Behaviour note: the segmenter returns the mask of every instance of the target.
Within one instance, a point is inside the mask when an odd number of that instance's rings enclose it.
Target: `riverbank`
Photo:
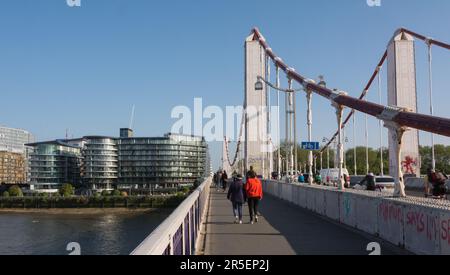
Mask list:
[[[63,197],[4,197],[0,198],[0,209],[84,209],[111,209],[109,208],[140,209],[169,208],[175,208],[186,198],[187,194],[175,194],[177,195],[165,196],[147,196],[143,197],[139,196],[123,197],[112,197],[108,196],[100,197],[85,197],[81,196]]]
[[[5,214],[35,214],[58,215],[100,215],[104,214],[125,215],[131,215],[135,214],[137,215],[158,212],[166,213],[171,213],[174,208],[133,208],[135,209],[127,208],[56,208],[48,209],[44,208],[34,209],[12,208],[4,208],[0,210],[0,215]]]

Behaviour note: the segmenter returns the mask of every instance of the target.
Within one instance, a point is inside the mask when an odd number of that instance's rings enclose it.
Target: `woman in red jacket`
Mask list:
[[[253,174],[254,175],[249,175],[249,179],[248,177],[247,180],[245,187],[246,192],[247,196],[247,200],[249,208],[250,216],[250,223],[253,224],[254,222],[258,222],[258,206],[261,199],[263,198],[262,185],[261,181]]]

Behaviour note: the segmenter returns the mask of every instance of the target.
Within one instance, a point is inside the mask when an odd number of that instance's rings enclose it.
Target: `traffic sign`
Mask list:
[[[319,142],[302,142],[301,144],[301,148],[304,150],[318,150],[320,149],[320,145]]]

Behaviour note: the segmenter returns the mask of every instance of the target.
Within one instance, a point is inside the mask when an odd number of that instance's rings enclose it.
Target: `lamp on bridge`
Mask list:
[[[255,84],[255,90],[258,91],[262,91],[264,87],[264,84],[262,80],[261,81],[261,77],[259,77],[258,76],[257,81]]]
[[[318,86],[319,85],[323,87],[326,87],[327,85],[328,84],[324,81],[324,77],[323,75],[319,75],[318,79],[319,78]]]

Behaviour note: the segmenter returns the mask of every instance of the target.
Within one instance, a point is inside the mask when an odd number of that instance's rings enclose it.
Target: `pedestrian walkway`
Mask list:
[[[278,199],[266,195],[260,205],[260,222],[251,226],[249,222],[248,207],[244,206],[244,225],[234,224],[231,205],[224,192],[211,188],[211,195],[206,224],[205,255],[212,255],[346,255],[368,255],[367,245],[372,242],[380,242],[382,255],[390,255],[407,254],[406,251],[366,234],[328,220],[313,213]]]

